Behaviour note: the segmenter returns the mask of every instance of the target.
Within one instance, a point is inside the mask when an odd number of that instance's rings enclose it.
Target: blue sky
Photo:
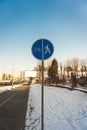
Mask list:
[[[14,67],[15,72],[16,71],[25,70],[30,70],[34,68],[37,64],[37,61],[33,56],[31,52],[31,48],[33,43],[38,39],[42,38],[46,38],[52,42],[54,46],[54,53],[52,57],[55,57],[58,61],[62,61],[63,62],[67,59],[69,59],[75,57],[82,58],[86,58],[87,56],[87,1],[85,0],[0,0],[0,69],[4,72],[11,72]]]

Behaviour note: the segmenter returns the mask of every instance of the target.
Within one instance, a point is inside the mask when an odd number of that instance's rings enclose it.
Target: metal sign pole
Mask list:
[[[52,44],[49,40],[45,39],[40,39],[36,41],[32,46],[32,53],[34,57],[40,60],[42,60],[42,81],[41,96],[41,130],[44,130],[44,60],[45,60],[51,57],[54,51],[54,48]]]
[[[42,95],[41,102],[41,108],[42,106],[41,113],[41,130],[44,130],[44,52],[43,43],[43,39],[42,42],[42,84],[41,95]]]

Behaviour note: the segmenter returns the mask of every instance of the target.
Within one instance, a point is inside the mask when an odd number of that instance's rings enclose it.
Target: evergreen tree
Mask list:
[[[51,78],[56,77],[58,73],[58,63],[56,59],[54,59],[53,58],[52,63],[48,70],[48,76]]]
[[[53,69],[51,65],[48,70],[48,76],[51,78],[53,78]]]
[[[53,76],[56,76],[58,73],[58,63],[56,59],[53,59],[52,64],[53,72]]]

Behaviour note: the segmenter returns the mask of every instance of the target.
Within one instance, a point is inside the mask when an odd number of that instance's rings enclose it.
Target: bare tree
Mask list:
[[[6,80],[7,76],[4,72],[2,75],[2,80]]]
[[[63,73],[63,65],[61,61],[60,65],[60,69],[61,77],[62,79]]]
[[[85,59],[81,59],[80,62],[80,70],[83,78],[83,74],[85,69]]]
[[[77,74],[78,77],[78,70],[79,62],[78,57],[77,59],[76,57],[72,59],[72,60],[73,72],[74,70]]]
[[[87,57],[85,60],[85,73],[87,77]]]
[[[71,76],[69,74],[71,73],[69,72],[73,70],[72,65],[72,60],[67,59],[66,62],[66,67],[64,67],[64,69],[67,73],[68,78]]]

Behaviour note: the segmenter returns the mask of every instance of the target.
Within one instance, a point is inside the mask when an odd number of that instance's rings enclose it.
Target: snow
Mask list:
[[[52,87],[44,86],[44,130],[87,130],[87,95],[86,93],[75,90],[72,91],[65,88],[56,87],[50,86]],[[29,94],[29,98],[27,106],[26,119],[25,126],[25,130],[41,130],[41,85],[37,84],[34,84],[30,86]]]
[[[1,87],[0,88],[0,93],[2,93],[9,90],[13,90],[12,89],[17,87],[21,85],[22,84],[16,84],[18,85],[12,85],[14,86],[10,85],[9,85]]]
[[[6,91],[11,90],[11,87],[13,86],[3,86],[5,87],[0,87],[0,93],[2,93]]]

